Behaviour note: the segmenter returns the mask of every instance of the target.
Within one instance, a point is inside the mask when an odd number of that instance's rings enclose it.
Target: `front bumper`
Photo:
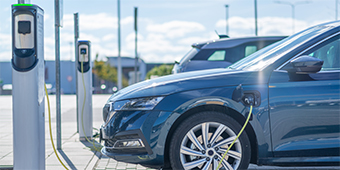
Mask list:
[[[161,167],[164,162],[164,148],[167,132],[163,130],[164,125],[166,120],[171,113],[172,112],[156,111],[117,111],[112,117],[112,118],[102,125],[100,129],[100,136],[101,140],[105,142],[104,146],[101,151],[105,155],[119,161],[130,163],[140,164],[144,166],[153,167]],[[117,143],[125,143],[120,141],[133,141],[140,141],[140,145],[136,146],[122,147],[116,147],[119,146]]]

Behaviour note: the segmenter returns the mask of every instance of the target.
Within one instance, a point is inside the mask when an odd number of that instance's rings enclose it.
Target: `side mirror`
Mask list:
[[[285,70],[289,72],[290,73],[301,74],[305,74],[316,73],[320,71],[324,62],[320,59],[306,55],[304,55],[293,60],[287,65],[283,68]]]

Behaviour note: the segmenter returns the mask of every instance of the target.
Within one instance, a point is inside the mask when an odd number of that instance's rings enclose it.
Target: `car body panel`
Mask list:
[[[109,100],[112,101],[123,100],[135,98],[140,97],[169,95],[178,92],[185,91],[189,91],[194,89],[216,87],[233,86],[241,84],[253,84],[254,82],[262,84],[267,83],[268,79],[256,79],[258,72],[241,71],[235,72],[234,70],[222,69],[210,69],[212,70],[201,71],[197,71],[191,72],[187,74],[169,75],[154,79],[149,80],[129,86],[118,92],[113,95]],[[233,81],[229,81],[232,77]],[[266,75],[261,75],[262,78]],[[268,73],[266,76],[269,77]]]
[[[326,74],[337,74],[332,78],[324,80],[317,79],[309,81],[290,81],[288,73],[284,72],[274,72],[271,76],[276,78],[270,82],[269,87],[270,115],[272,123],[272,127],[271,128],[273,132],[272,137],[274,156],[283,156],[287,155],[304,156],[322,156],[329,155],[334,156],[339,154],[340,134],[340,116],[339,112],[340,102],[340,80],[339,82],[340,73],[330,73],[324,72],[316,74],[322,74],[322,77],[331,77]],[[293,152],[299,148],[300,152]],[[321,114],[324,116],[319,116]]]

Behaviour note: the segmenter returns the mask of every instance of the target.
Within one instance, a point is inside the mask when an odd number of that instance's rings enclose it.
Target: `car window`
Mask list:
[[[261,49],[228,67],[231,69],[242,70],[254,71],[258,71],[262,70],[268,66],[272,64],[278,60],[283,56],[290,52],[296,48],[312,39],[317,36],[334,28],[330,26],[329,27],[323,26],[317,26],[308,29],[304,31],[300,32],[273,44]]]
[[[224,61],[225,59],[225,52],[226,54],[225,50],[219,50],[217,51],[216,51],[206,60],[211,61]]]
[[[246,46],[245,49],[245,57],[246,57],[255,52],[256,50],[257,52],[257,46],[253,45],[251,46]]]
[[[200,51],[198,48],[192,48],[180,61],[180,63],[182,63],[188,60],[189,60],[194,56]]]
[[[195,55],[191,60],[209,60],[207,59],[217,51],[219,50],[215,49],[201,49],[203,50],[199,50],[201,51]]]
[[[340,56],[339,49],[340,43],[340,39],[334,39],[334,40],[330,42],[323,45],[317,49],[307,53],[306,55],[307,55],[323,60],[324,62],[321,70],[323,71],[334,70],[339,70],[340,68],[340,59],[339,61]]]

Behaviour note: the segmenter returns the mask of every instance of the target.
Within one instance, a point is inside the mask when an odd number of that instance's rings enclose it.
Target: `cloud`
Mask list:
[[[161,24],[152,24],[147,26],[147,31],[155,33],[161,33],[165,35],[169,38],[175,38],[182,37],[186,34],[188,33],[195,32],[203,31],[206,29],[205,28],[202,24],[195,22],[182,21],[174,20],[176,21],[172,21]]]
[[[178,42],[178,44],[189,45],[191,45],[195,43],[205,42],[206,41],[211,40],[211,38],[207,38],[210,36],[201,36],[197,37],[189,37],[181,39]],[[216,39],[218,38],[216,34],[214,38]]]
[[[100,13],[96,14],[85,14],[79,15],[79,29],[82,30],[94,30],[106,28],[117,28],[117,18],[109,15],[110,14],[104,13]],[[65,15],[64,16],[64,23],[63,27],[66,29],[73,29],[74,25],[74,15],[72,14],[67,14]]]
[[[0,45],[1,49],[0,54],[0,61],[7,61],[11,60],[12,56],[12,38],[11,34],[4,34],[0,33]]]
[[[285,35],[289,35],[293,34],[292,19],[283,17],[263,17],[258,19],[258,35],[262,36]],[[233,37],[248,36],[255,36],[255,23],[254,18],[232,17],[229,20],[229,28],[230,32],[229,35]],[[309,23],[305,21],[294,19],[294,33],[301,31],[311,26],[325,22],[326,21],[314,21],[313,23]],[[214,27],[221,28],[226,28],[226,20],[218,20]]]
[[[0,32],[0,46],[2,46],[2,49],[11,50],[12,46],[11,43],[12,45],[12,38],[11,34],[1,34]]]
[[[111,41],[117,38],[117,35],[115,34],[109,34],[105,35],[102,39],[104,41]]]
[[[126,25],[135,23],[134,22],[134,17],[130,16],[128,17],[126,17],[121,20],[121,25]]]
[[[162,62],[171,63],[176,60],[180,60],[191,48],[192,43],[203,42],[218,38],[213,28],[206,30],[205,26],[197,22],[192,22],[176,20],[166,22],[158,23],[148,18],[140,18],[138,21],[139,30],[138,31],[138,53],[145,62]],[[105,60],[107,56],[118,56],[117,36],[116,32],[117,26],[117,18],[106,13],[82,15],[79,17],[80,21],[80,40],[91,40],[91,55],[93,60],[96,54],[99,54],[99,59]],[[291,18],[269,17],[263,17],[258,19],[259,35],[289,35],[292,33]],[[73,28],[73,14],[68,14],[64,16],[64,26],[61,30],[60,38],[61,42],[60,52],[61,60],[74,60],[74,44],[70,45],[74,41]],[[135,57],[135,34],[133,30],[133,16],[127,16],[121,20],[122,28],[121,56]],[[230,31],[230,37],[250,36],[254,36],[254,18],[232,17],[229,20]],[[0,34],[0,44],[1,48],[0,59],[10,61],[11,49],[11,34]],[[44,42],[45,46],[45,59],[50,60],[55,60],[55,42],[54,33],[50,34],[45,34]],[[295,33],[310,26],[318,24],[325,21],[313,21],[313,23],[309,23],[305,21],[295,20]],[[225,29],[225,20],[218,20],[214,26],[216,28]],[[46,16],[45,19],[51,18]]]
[[[164,34],[158,33],[150,33],[145,36],[139,36],[138,43],[138,53],[142,59],[146,62],[162,62],[171,63],[182,58],[191,47],[190,44],[182,44],[175,40],[167,38]],[[130,33],[125,40],[126,47],[125,49],[131,54],[128,56],[134,56],[135,44],[134,37],[134,33]]]
[[[44,22],[48,21],[46,20],[51,20],[52,19],[50,15],[48,14],[44,14]],[[53,21],[54,23],[54,18]]]
[[[180,60],[190,49],[192,44],[196,42],[200,42],[210,40],[212,33],[206,33],[204,26],[196,22],[178,21],[178,20],[166,22],[161,24],[154,23],[148,20],[145,21],[149,23],[146,27],[146,32],[138,34],[138,53],[142,59],[146,62],[162,62],[171,63],[176,60]],[[126,36],[124,44],[125,49],[131,54],[128,56],[134,56],[135,44],[135,35],[133,31]],[[214,36],[215,40],[217,37],[215,34]],[[198,33],[201,36],[197,36]]]
[[[12,52],[10,51],[3,51],[5,52],[0,52],[0,61],[9,61],[12,57]]]
[[[104,29],[117,29],[118,27],[118,18],[107,13],[99,13],[97,14],[83,14],[79,15],[79,29],[83,31],[90,31]],[[63,20],[63,28],[68,29],[74,29],[74,14],[65,14]],[[125,25],[133,23],[133,18],[134,17],[130,16],[129,17],[121,18],[121,25]]]
[[[101,38],[100,38],[97,36],[92,34],[80,33],[79,40],[88,40],[92,42],[90,43],[100,43]]]

